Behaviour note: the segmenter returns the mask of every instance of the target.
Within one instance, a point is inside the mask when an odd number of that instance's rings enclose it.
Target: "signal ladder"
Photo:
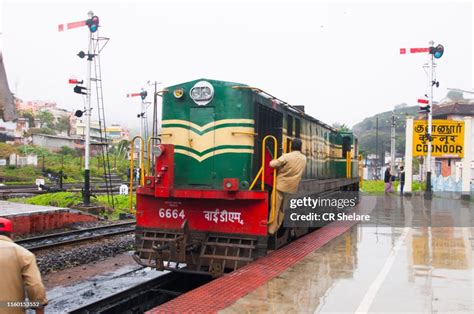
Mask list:
[[[112,176],[110,166],[110,160],[108,150],[108,141],[106,127],[106,122],[104,104],[102,81],[101,70],[100,53],[108,42],[109,38],[99,36],[97,32],[91,35],[90,46],[89,50],[92,55],[94,64],[93,66],[94,70],[91,74],[91,83],[95,81],[98,119],[99,120],[100,140],[100,154],[102,161],[104,179],[106,187],[108,202],[114,209],[115,207],[113,193]]]

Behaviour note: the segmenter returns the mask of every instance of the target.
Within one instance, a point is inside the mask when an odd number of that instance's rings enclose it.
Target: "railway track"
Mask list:
[[[16,241],[16,243],[32,251],[36,251],[58,247],[66,245],[100,239],[117,235],[131,233],[135,231],[135,222],[125,222],[122,223],[85,229],[62,232],[24,239]]]
[[[150,309],[166,302],[180,295],[190,291],[198,287],[211,281],[213,277],[201,275],[170,272],[157,277],[132,286],[114,294],[105,297],[69,311],[69,313],[79,314],[90,313],[142,313]]]
[[[52,191],[38,190],[37,186],[33,187],[27,186],[25,187],[18,187],[10,188],[0,187],[0,194],[0,199],[5,200],[9,198],[15,197],[30,196],[48,193],[56,192],[58,191]],[[69,187],[67,186],[63,187],[63,191],[74,192],[82,192],[82,186],[77,185],[73,185]],[[91,189],[91,194],[104,194],[108,192],[104,184],[103,187],[99,186]],[[114,194],[119,194],[119,186],[114,186],[113,189]]]

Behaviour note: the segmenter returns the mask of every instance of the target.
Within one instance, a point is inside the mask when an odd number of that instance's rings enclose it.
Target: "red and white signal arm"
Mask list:
[[[406,54],[411,53],[409,54],[416,53],[428,53],[430,50],[430,48],[400,48],[400,54]]]
[[[80,21],[63,24],[59,24],[58,27],[58,31],[61,32],[65,30],[68,30],[77,28],[81,27],[86,26],[86,20],[82,21]]]
[[[429,104],[429,100],[425,99],[418,99],[418,101],[417,102],[421,104]]]

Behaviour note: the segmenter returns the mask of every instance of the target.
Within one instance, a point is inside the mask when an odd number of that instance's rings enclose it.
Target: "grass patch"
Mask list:
[[[56,193],[48,193],[35,196],[27,198],[13,198],[8,200],[8,201],[24,203],[24,204],[39,205],[45,206],[66,207],[68,208],[74,205],[76,205],[82,201],[82,197],[80,193],[64,192],[58,192]]]
[[[49,193],[26,198],[14,198],[7,200],[9,201],[27,204],[35,205],[50,206],[70,208],[82,202],[82,197],[81,193],[65,192],[59,192],[55,193]],[[99,215],[114,220],[118,219],[121,213],[127,214],[131,214],[129,207],[130,206],[129,199],[129,195],[114,195],[114,201],[115,209],[108,202],[107,195],[100,195],[95,198],[91,197],[91,204],[103,206],[107,209]],[[132,204],[135,209],[136,201],[135,195],[133,195]]]
[[[21,155],[36,154],[38,159],[38,166],[26,166],[22,167],[10,166],[0,166],[0,182],[5,183],[14,182],[22,184],[34,184],[36,178],[43,178],[43,164],[46,172],[59,173],[60,169],[68,177],[63,182],[82,182],[84,177],[84,171],[83,167],[84,159],[79,156],[73,151],[70,153],[55,153],[43,148],[30,145],[17,147],[10,145],[0,145],[0,157],[5,154],[2,150],[7,151],[7,148]],[[111,171],[119,175],[123,180],[127,180],[127,176],[129,169],[129,161],[122,155],[110,152],[109,157]],[[100,156],[92,156],[90,162],[90,173],[91,177],[103,178],[103,164]]]
[[[380,180],[364,180],[362,184],[361,191],[364,192],[370,193],[379,192],[385,192],[384,181]],[[426,185],[424,182],[412,182],[412,192],[415,192],[424,190]],[[393,191],[397,191],[399,183],[399,181],[395,181],[393,184]]]

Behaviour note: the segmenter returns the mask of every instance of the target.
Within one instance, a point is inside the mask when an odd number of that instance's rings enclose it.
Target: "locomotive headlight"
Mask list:
[[[214,94],[214,90],[212,85],[208,82],[204,81],[198,81],[193,87],[190,91],[190,96],[197,105],[202,106],[203,106],[211,102],[213,98]]]
[[[196,100],[200,100],[201,98],[201,88],[199,87],[195,87],[191,89],[191,98],[196,101]]]
[[[201,94],[203,100],[206,100],[211,98],[212,97],[212,93],[210,88],[208,87],[202,87],[201,92],[202,96]]]
[[[182,98],[184,94],[184,90],[182,88],[178,88],[176,89],[175,89],[173,93],[174,97],[178,99]]]

